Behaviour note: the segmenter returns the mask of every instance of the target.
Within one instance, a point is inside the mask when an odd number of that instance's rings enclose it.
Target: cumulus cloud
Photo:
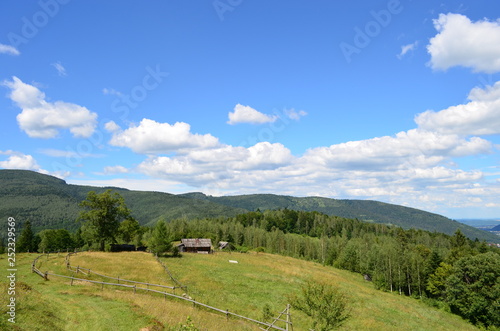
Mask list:
[[[229,119],[227,123],[232,125],[241,123],[260,124],[268,123],[276,121],[277,117],[276,115],[272,116],[264,114],[254,109],[249,106],[244,106],[238,103],[234,108],[234,112],[229,112],[228,115]]]
[[[457,135],[443,135],[433,132],[414,129],[405,132],[401,132],[393,136],[379,137],[365,140],[348,142],[325,147],[314,148],[307,151],[304,157],[309,162],[323,165],[329,169],[344,170],[354,169],[373,171],[379,170],[384,171],[392,171],[407,168],[424,168],[436,166],[445,160],[454,157],[483,154],[491,151],[493,147],[489,141],[476,137],[466,139]]]
[[[416,41],[413,43],[401,46],[401,52],[397,55],[398,59],[402,59],[408,52],[413,51],[415,50],[418,44],[418,41]]]
[[[20,55],[20,52],[14,47],[10,45],[0,44],[0,54],[16,55]]]
[[[33,85],[26,84],[16,77],[11,81],[4,81],[3,85],[11,89],[10,98],[23,111],[16,117],[20,128],[33,138],[53,138],[57,136],[60,130],[67,129],[76,137],[88,137],[92,135],[97,124],[97,114],[89,111],[87,108],[74,104],[61,101],[49,102],[45,100],[45,94]]]
[[[0,153],[1,154],[5,154],[9,155],[8,159],[0,162],[0,168],[11,169],[15,169],[32,170],[37,171],[41,170],[41,168],[33,157],[33,156],[15,152],[9,151]]]
[[[446,70],[451,67],[458,66],[468,67],[477,72],[493,73],[500,71],[500,21],[489,21],[485,19],[473,23],[469,18],[463,15],[449,13],[447,14],[440,14],[438,18],[433,21],[435,28],[439,33],[431,39],[427,47],[428,53],[432,56],[429,65],[434,69]]]
[[[293,163],[294,158],[289,150],[281,144],[277,143],[262,142],[248,148],[225,145],[209,151],[203,150],[194,150],[184,155],[166,156],[151,156],[139,165],[136,170],[152,177],[178,181],[194,187],[219,185],[223,187],[234,185],[239,187],[252,185],[243,184],[251,178],[257,176],[250,180],[256,185],[261,186],[266,179],[275,182],[277,169],[288,166]],[[270,176],[265,176],[266,172]]]
[[[109,132],[117,132],[121,130],[121,127],[118,125],[113,121],[108,121],[110,122],[105,123],[105,129]]]
[[[218,146],[219,142],[217,138],[209,134],[204,135],[191,133],[191,129],[189,124],[182,122],[178,122],[172,125],[168,123],[159,123],[153,120],[147,119],[143,119],[138,126],[133,126],[123,131],[114,131],[117,128],[112,124],[107,125],[106,129],[113,131],[113,135],[110,144],[114,146],[127,147],[137,153],[141,154],[178,152],[184,150],[194,149],[213,148]]]
[[[452,107],[436,112],[430,110],[417,115],[414,120],[421,128],[445,134],[478,135],[500,134],[500,81],[491,86],[487,87],[483,89],[479,88],[475,88],[470,92],[469,97],[470,102]]]

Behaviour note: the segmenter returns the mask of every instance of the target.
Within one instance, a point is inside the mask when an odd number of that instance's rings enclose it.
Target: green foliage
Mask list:
[[[300,232],[319,237],[321,233],[301,230],[310,229],[315,219],[303,218],[304,214],[299,214],[295,211],[314,211],[336,216],[386,224],[395,224],[407,229],[412,227],[441,232],[451,235],[459,228],[468,238],[477,238],[491,242],[500,242],[499,237],[491,233],[485,232],[448,219],[442,216],[410,208],[373,201],[357,200],[339,200],[315,197],[298,198],[294,197],[262,194],[228,197],[213,197],[198,193],[176,195],[158,192],[129,191],[125,189],[113,188],[113,190],[120,193],[129,208],[133,211],[131,215],[142,225],[154,225],[158,219],[186,219],[228,217],[233,217],[244,212],[270,209],[274,210],[288,208],[283,223],[277,226],[287,232],[296,233]],[[57,178],[25,170],[0,170],[0,220],[13,216],[20,222],[31,219],[34,233],[49,228],[54,229],[63,228],[75,232],[79,225],[73,221],[78,217],[80,210],[78,203],[86,198],[88,192],[93,191],[99,194],[105,192],[106,188],[70,185]],[[5,233],[6,226],[5,222],[0,222],[0,236]],[[253,218],[259,218],[262,213],[257,211],[247,221],[252,222]],[[270,222],[265,230],[272,230],[272,226],[277,225]],[[298,229],[289,228],[296,225]]]
[[[487,253],[464,257],[458,261],[453,267],[452,273],[446,280],[446,300],[449,304],[452,311],[459,314],[473,323],[488,326],[500,326],[500,255],[489,252]]]
[[[139,234],[140,230],[140,226],[139,222],[135,219],[133,218],[129,218],[120,223],[120,225],[118,229],[119,234],[123,242],[128,244],[129,243]]]
[[[444,298],[446,289],[446,281],[448,277],[452,274],[453,270],[452,266],[443,262],[442,262],[435,272],[429,276],[429,279],[427,285],[427,289],[430,294],[435,297]]]
[[[153,230],[150,238],[148,244],[150,251],[158,255],[163,254],[172,250],[171,236],[165,222],[163,220],[159,220]]]
[[[292,306],[297,309],[312,317],[314,321],[312,327],[314,329],[324,331],[331,330],[338,327],[344,323],[346,319],[350,316],[347,297],[337,288],[326,284],[320,283],[308,282],[302,289],[302,297],[291,297]]]
[[[197,331],[201,330],[197,327],[195,325],[192,320],[190,316],[189,315],[186,319],[186,322],[183,323],[179,323],[176,328],[171,328],[172,331]]]
[[[74,249],[75,245],[71,235],[67,230],[63,229],[59,229],[57,230],[43,230],[38,234],[41,240],[39,244],[38,250],[41,252],[49,252],[64,251],[70,249]]]
[[[266,322],[270,322],[272,320],[273,316],[272,309],[271,311],[271,306],[267,303],[266,303],[263,308],[262,311],[262,321]]]
[[[31,223],[28,219],[24,225],[24,226],[18,241],[17,246],[16,248],[18,252],[36,252],[37,248],[35,240],[35,236],[31,228]]]
[[[85,222],[85,229],[88,238],[99,243],[101,252],[105,247],[105,243],[112,243],[116,242],[116,238],[121,221],[130,217],[130,211],[127,207],[123,198],[120,194],[116,192],[112,194],[110,189],[98,195],[93,191],[88,192],[86,200],[82,201],[79,206],[85,209],[80,212],[79,220]]]

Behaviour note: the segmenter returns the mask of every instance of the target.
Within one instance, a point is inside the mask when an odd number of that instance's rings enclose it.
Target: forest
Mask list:
[[[113,222],[102,222],[100,231],[92,221],[99,212],[92,209],[89,200],[91,193],[81,205],[85,210],[81,212],[80,228],[73,233],[63,229],[42,231],[34,236],[28,221],[24,226],[18,244],[19,251],[53,251],[71,249],[109,250],[112,243],[130,243],[138,246],[145,245],[152,253],[179,255],[174,243],[183,238],[211,238],[214,245],[220,241],[229,241],[237,252],[257,251],[284,255],[312,261],[358,273],[378,289],[420,299],[426,303],[459,315],[476,325],[494,329],[500,322],[500,249],[478,240],[470,240],[458,230],[452,236],[441,233],[412,229],[406,230],[396,226],[365,222],[354,219],[326,215],[318,212],[298,211],[286,209],[249,212],[232,217],[207,218],[190,220],[185,218],[158,221],[154,227],[141,226],[130,214],[119,194],[112,195],[108,190],[106,199],[115,203],[115,211],[105,207],[108,213],[116,216]],[[94,206],[102,205],[99,199],[106,194],[93,194]],[[106,232],[106,237],[98,235]]]

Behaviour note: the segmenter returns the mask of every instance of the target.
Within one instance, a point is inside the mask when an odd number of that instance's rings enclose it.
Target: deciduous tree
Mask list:
[[[112,193],[112,190],[107,190],[99,195],[92,191],[88,192],[86,199],[79,204],[84,210],[80,212],[79,220],[85,222],[85,228],[88,237],[99,243],[100,250],[104,251],[106,242],[114,243],[121,221],[130,217],[131,212],[127,207],[122,196],[116,192]]]

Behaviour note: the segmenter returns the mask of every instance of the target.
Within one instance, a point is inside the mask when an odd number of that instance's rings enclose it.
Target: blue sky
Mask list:
[[[198,191],[214,195],[269,193],[349,199],[371,199],[419,208],[454,218],[494,218],[500,216],[500,72],[500,4],[489,1],[329,1],[210,0],[206,1],[98,1],[54,0],[26,1],[5,0],[0,6],[0,168],[32,170],[61,177],[69,183],[180,193]]]

